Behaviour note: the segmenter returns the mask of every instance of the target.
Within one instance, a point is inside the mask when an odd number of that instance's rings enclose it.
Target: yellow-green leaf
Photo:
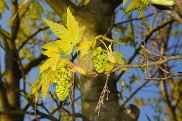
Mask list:
[[[8,10],[9,10],[9,8],[7,4],[6,5],[6,1],[5,3],[4,0],[0,0],[0,12],[1,14],[4,13],[4,8]]]
[[[46,70],[46,74],[44,71],[43,76],[43,78],[42,83],[43,81],[42,86],[42,90],[41,88],[42,94],[43,99],[45,99],[47,95],[50,84],[50,83],[53,79],[53,76],[52,78],[51,73],[53,73],[53,71],[49,70],[47,72]]]
[[[173,6],[175,4],[174,0],[148,0],[149,3],[152,4],[162,5],[167,6]]]
[[[131,2],[127,8],[124,14],[126,14],[134,10],[140,6],[139,0],[131,0]]]
[[[140,17],[144,17],[144,9],[143,8],[139,8],[139,13]]]
[[[61,39],[63,39],[62,36],[65,35],[63,36],[68,36],[68,34],[67,30],[64,26],[54,22],[48,20],[44,18],[45,21],[53,32],[55,32],[53,33]],[[71,42],[69,39],[67,40],[70,42]]]
[[[58,53],[63,52],[64,54],[64,56],[66,56],[72,53],[72,50],[74,45],[62,40],[56,40],[58,41],[50,42],[48,43],[41,47],[48,50],[43,51],[43,54],[47,55],[49,57],[54,56],[53,52],[54,54],[55,52]]]
[[[83,58],[88,50],[93,48],[95,45],[96,41],[97,40],[93,38],[89,40],[82,43],[81,44],[78,48],[77,46],[77,51],[81,51],[81,53],[79,57],[80,60]]]
[[[126,68],[122,68],[119,70],[126,72],[128,72],[128,69]]]
[[[33,18],[34,17],[36,19],[40,19],[42,14],[44,11],[42,7],[39,2],[35,1],[31,1],[33,2],[31,3],[29,9],[30,7],[30,12]]]
[[[123,0],[123,7],[127,2],[129,0]]]
[[[76,21],[69,8],[67,10],[67,27],[70,35],[69,35],[71,38],[71,42],[75,44],[77,44],[82,38],[85,28],[86,27],[81,27],[83,28],[79,29],[78,24],[78,22]]]
[[[52,71],[56,71],[55,70],[62,67],[66,64],[67,60],[66,58],[60,58],[59,52],[57,55],[53,56],[46,60],[46,62],[40,67],[40,71],[38,72],[42,72],[50,67]]]
[[[5,0],[0,0],[0,20],[2,17],[3,12],[4,14],[4,9],[10,10],[9,9],[8,5],[3,1]]]
[[[109,45],[108,50],[109,48],[108,56],[108,60],[113,63],[116,63],[116,60],[114,56],[113,57],[113,52],[111,48],[111,45]]]
[[[55,23],[46,19],[44,19],[48,25],[57,37],[58,36],[64,43],[71,44],[73,46],[74,46],[82,39],[85,28],[86,27],[83,27],[79,29],[78,24],[78,22],[77,22],[69,9],[68,7],[67,12],[67,28],[66,28],[62,25]]]
[[[0,38],[4,38],[4,35],[8,37],[10,37],[10,33],[9,33],[5,30],[0,28],[0,32],[3,34],[0,34]]]
[[[38,78],[32,85],[31,87],[31,91],[28,96],[31,96],[29,95],[34,94],[38,91],[40,92],[40,91],[42,84],[42,77],[43,79],[42,75],[42,73]]]
[[[31,90],[31,91],[28,96],[31,96],[33,94],[34,96],[37,92],[38,93],[42,92],[43,99],[45,99],[48,91],[48,89],[50,85],[50,83],[54,77],[53,78],[52,73],[54,73],[49,67],[48,69],[43,71],[36,81],[35,81],[33,85],[32,83]]]
[[[125,58],[125,56],[120,52],[115,51],[114,50],[113,55],[118,63],[120,64],[124,64],[124,62],[123,58]]]
[[[139,8],[140,11],[139,12],[140,16],[143,16],[144,10],[147,4],[148,6],[149,2],[146,0],[132,0],[131,2],[125,11],[124,15],[130,12],[134,11],[134,10]]]

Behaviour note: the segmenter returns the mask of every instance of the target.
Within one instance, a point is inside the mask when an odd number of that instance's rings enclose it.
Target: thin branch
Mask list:
[[[172,10],[163,10],[163,12],[165,12],[167,14],[173,19],[179,22],[180,23],[182,23],[182,19],[178,13],[176,11]]]
[[[141,44],[141,48],[144,49],[145,49],[145,51],[154,56],[163,58],[163,56],[159,54],[153,53],[155,52],[150,51],[142,45]]]
[[[158,26],[150,31],[149,33],[143,41],[143,42],[147,43],[148,39],[149,40],[153,33],[157,31],[170,24],[175,21],[173,20],[168,20],[168,21],[159,26]],[[136,56],[141,49],[142,42],[137,49],[135,51],[128,61],[127,64],[130,64]],[[119,74],[118,75],[116,79],[117,80],[119,80],[121,76],[122,76],[124,72],[122,72]]]
[[[182,59],[182,55],[176,55],[174,56],[162,56],[165,57],[161,60],[159,60],[155,62],[150,62],[149,61],[148,66],[153,66],[163,64],[172,60],[177,60]],[[112,70],[112,72],[114,72],[121,69],[122,68],[144,68],[148,65],[144,64],[126,64],[124,65],[120,65],[120,66],[115,68],[115,69]]]
[[[74,105],[75,91],[75,78],[74,77],[76,76],[73,72],[73,76],[72,78],[73,82],[73,86],[71,98],[71,105],[73,118],[73,121],[75,121],[75,109]]]
[[[27,3],[31,1],[32,0],[25,0],[24,2],[19,8],[14,15],[13,20],[15,20],[19,12]]]
[[[19,110],[13,111],[14,110],[10,111],[0,111],[0,115],[7,114],[17,114],[22,115],[26,114],[30,115],[34,115],[34,112],[23,111]],[[52,121],[57,121],[59,120],[54,117],[52,117],[44,113],[37,111],[37,114],[44,118],[46,118]]]
[[[48,26],[46,27],[38,29],[35,33],[34,33],[27,38],[18,49],[18,51],[20,51],[28,41],[34,37],[40,32],[49,28]]]
[[[178,106],[181,100],[182,96],[182,92],[179,92],[179,98],[177,100],[175,105],[174,106],[174,111],[177,107],[178,109]]]
[[[133,18],[125,21],[119,22],[114,24],[113,26],[117,26],[121,24],[127,23],[131,21],[136,21],[144,19],[153,15],[153,14],[153,13],[146,16],[138,18]]]
[[[6,39],[8,39],[8,41],[12,39],[9,37],[1,31],[0,30],[0,35],[1,35]]]
[[[137,92],[141,90],[141,88],[145,86],[150,80],[146,80],[143,84],[134,91],[129,97],[129,98],[126,99],[122,105],[126,104],[130,99],[131,101],[131,99]]]
[[[175,116],[175,111],[171,102],[169,98],[168,91],[167,92],[167,87],[165,86],[167,86],[165,81],[160,81],[160,86],[161,92],[164,102],[165,106],[169,116],[172,121],[177,121],[176,114]],[[162,79],[164,77],[164,73],[161,71],[160,70],[160,75],[159,75]]]
[[[154,66],[164,64],[172,60],[177,60],[182,59],[182,55],[176,55],[174,56],[163,56],[163,59],[153,62],[149,62],[146,64],[131,64],[119,65],[118,67],[114,67],[116,68],[112,69],[111,73],[110,71],[108,71],[103,74],[109,74],[117,71],[123,68],[144,68],[148,66],[149,67],[150,66]],[[87,75],[96,75],[99,73],[95,72],[87,72]],[[173,74],[173,76],[181,76],[181,74]]]
[[[182,74],[170,74],[169,76],[161,78],[147,78],[144,80],[154,80],[158,81],[156,80],[163,81],[164,81],[173,77],[179,77],[180,76],[181,78]]]

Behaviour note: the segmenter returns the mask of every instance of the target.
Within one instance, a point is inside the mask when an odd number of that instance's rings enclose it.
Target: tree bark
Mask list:
[[[13,20],[11,29],[10,38],[5,38],[1,41],[3,41],[3,44],[6,50],[5,59],[5,77],[3,81],[1,79],[1,84],[0,95],[1,93],[0,99],[2,111],[16,111],[20,110],[20,95],[19,90],[20,86],[19,86],[22,75],[21,71],[19,67],[18,60],[18,54],[15,47],[15,42],[19,28],[20,22],[18,15],[14,20]],[[1,115],[0,117],[0,121],[22,121],[24,116],[25,115],[18,115],[9,114],[5,115]],[[13,17],[15,13],[18,9],[18,2],[17,0],[13,0],[11,1],[12,9],[12,15]]]

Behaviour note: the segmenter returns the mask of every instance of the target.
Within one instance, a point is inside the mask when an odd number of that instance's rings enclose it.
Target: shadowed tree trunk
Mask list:
[[[4,45],[6,49],[5,60],[5,81],[3,85],[2,80],[1,81],[0,95],[1,95],[0,99],[2,111],[16,111],[20,110],[20,99],[19,88],[20,80],[22,76],[21,71],[19,68],[17,52],[15,48],[15,42],[17,35],[20,23],[18,16],[17,16],[12,24],[11,32],[10,34],[10,38],[6,38],[2,39]],[[0,120],[3,121],[22,121],[23,119],[23,115],[18,115],[18,116],[13,114],[10,114],[6,115],[0,115]],[[11,1],[12,9],[12,16],[14,15],[18,8],[18,2],[17,0],[13,0]]]

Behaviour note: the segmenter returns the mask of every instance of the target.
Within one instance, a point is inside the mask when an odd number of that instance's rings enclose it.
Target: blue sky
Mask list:
[[[154,84],[152,87],[151,81],[146,87],[142,88],[142,90],[137,93],[134,97],[141,97],[145,99],[151,98],[157,95],[159,96],[159,92],[160,92],[159,88],[156,88]],[[139,82],[135,83],[132,84],[132,89],[133,91],[137,89],[144,81],[145,75],[141,70],[142,69],[129,69],[129,72],[125,74],[124,75],[121,80],[125,80],[127,84],[127,81],[132,74],[136,74],[136,75],[140,76],[141,80]],[[145,105],[147,106],[140,107],[141,115],[140,113],[139,121],[147,121],[146,113],[152,120],[152,116],[156,113],[152,108],[151,110],[151,105]],[[130,55],[136,50],[132,49],[131,48],[131,47],[126,45],[122,45],[122,47],[118,48],[118,49],[125,54],[127,59],[128,57],[129,59]],[[2,28],[8,30],[6,23],[7,19],[11,16],[11,12],[6,10],[3,16],[2,20],[0,20],[1,29]],[[31,75],[28,80],[32,83],[33,83],[32,81],[36,80],[37,74],[39,70],[39,68],[35,68],[31,70],[30,75]],[[4,69],[4,52],[0,47],[0,59],[1,59],[0,63],[0,67],[3,71]],[[120,22],[126,20],[126,18],[124,17],[122,18],[123,13],[121,11],[116,18],[116,22]],[[173,69],[175,73],[176,72],[180,71],[182,65],[180,60],[179,62],[179,66],[177,68]],[[129,93],[129,91],[126,91],[122,94],[124,94],[124,96],[128,97]],[[50,8],[45,4],[42,6],[46,9],[50,10]],[[119,91],[121,88],[121,86],[119,82],[118,82],[117,86]],[[127,103],[127,104],[134,103],[132,98],[132,100]],[[48,97],[45,101],[45,103],[49,102],[49,98]],[[54,90],[56,89],[52,86],[49,90]],[[79,91],[77,91],[76,96],[77,98],[79,95]],[[80,107],[75,110],[80,111]],[[180,26],[179,27],[182,31],[182,27]],[[45,121],[47,120],[43,120],[41,121]],[[135,61],[137,59],[136,57]],[[49,104],[52,105],[54,104]],[[136,24],[138,24],[137,22]],[[181,39],[180,41],[182,41]],[[129,56],[127,56],[128,54]],[[133,63],[135,63],[134,61]],[[54,35],[53,36],[54,38]],[[102,108],[101,109],[102,111]]]

